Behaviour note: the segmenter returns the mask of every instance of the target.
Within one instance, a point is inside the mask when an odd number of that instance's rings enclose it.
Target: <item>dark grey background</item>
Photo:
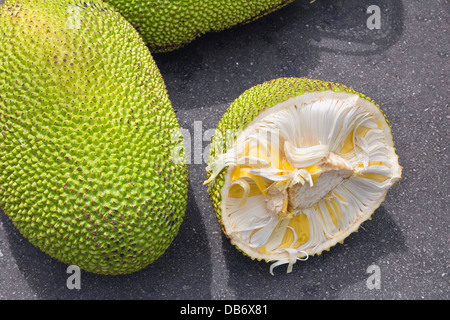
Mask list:
[[[172,245],[158,261],[141,271],[130,275],[111,277],[81,272],[81,290],[70,290],[66,287],[67,267],[42,253],[19,234],[5,215],[0,211],[0,299],[338,299],[449,299],[449,256],[448,147],[449,1],[439,0],[377,1],[373,0],[319,0],[313,4],[306,0],[298,0],[283,9],[250,24],[222,32],[206,35],[184,48],[175,52],[155,55],[155,59],[165,79],[172,102],[182,127],[190,131],[192,151],[208,148],[207,136],[216,125],[230,103],[245,90],[264,81],[287,76],[316,78],[343,83],[374,98],[382,107],[391,123],[403,171],[403,180],[389,192],[387,199],[370,220],[340,245],[321,255],[296,264],[291,274],[286,274],[283,266],[275,269],[275,276],[269,275],[269,264],[250,260],[235,249],[222,234],[206,193],[204,163],[190,164],[190,185],[188,209],[179,233]],[[369,30],[366,26],[368,5],[378,5],[382,10],[381,30]],[[381,274],[381,289],[369,289],[366,284],[368,278],[367,267],[378,264]],[[203,145],[194,146],[194,126],[197,134],[205,134]]]

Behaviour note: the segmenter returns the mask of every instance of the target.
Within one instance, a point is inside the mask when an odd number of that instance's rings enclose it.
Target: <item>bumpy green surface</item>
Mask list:
[[[105,0],[116,8],[127,20],[131,22],[142,35],[152,52],[159,52],[170,51],[182,47],[204,33],[214,31],[220,31],[236,25],[247,23],[283,7],[295,0],[164,0],[160,1],[146,0]]]
[[[263,111],[291,98],[299,96],[307,92],[313,92],[331,90],[337,92],[345,92],[359,95],[369,101],[374,102],[373,100],[363,94],[359,93],[353,89],[344,85],[321,80],[308,79],[304,78],[279,78],[253,87],[247,90],[232,103],[219,122],[211,143],[210,152],[209,163],[215,161],[219,155],[216,151],[224,152],[232,146],[226,143],[233,143],[235,137],[227,137],[227,131],[237,135],[242,131]],[[208,191],[215,213],[223,231],[225,232],[225,228],[222,222],[222,214],[220,206],[222,201],[221,190],[225,182],[225,176],[228,168],[224,168],[214,181],[209,184]],[[208,179],[211,175],[210,170],[207,174]]]
[[[188,176],[186,165],[172,161],[171,150],[183,142],[179,139],[172,139],[172,130],[180,128],[167,94],[164,82],[147,48],[134,28],[108,5],[96,0],[89,3],[77,0],[7,0],[0,9],[0,206],[23,235],[45,252],[65,263],[76,265],[87,271],[104,274],[120,274],[134,272],[150,264],[166,250],[179,230],[186,209]]]

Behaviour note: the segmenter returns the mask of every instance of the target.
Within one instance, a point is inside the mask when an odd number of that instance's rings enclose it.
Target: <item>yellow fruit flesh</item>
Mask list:
[[[307,217],[304,213],[299,215],[295,216],[290,220],[289,225],[292,229],[287,228],[283,239],[279,248],[294,248],[294,249],[299,247],[308,241],[310,235],[309,224]],[[295,236],[292,230],[293,229],[297,235],[297,239],[295,243],[293,243]]]
[[[344,154],[352,151],[354,148],[353,142],[354,132],[351,132],[347,137],[341,150],[341,154]],[[360,136],[364,137],[368,131],[370,129],[362,126],[361,126],[356,129],[355,136],[359,135]]]

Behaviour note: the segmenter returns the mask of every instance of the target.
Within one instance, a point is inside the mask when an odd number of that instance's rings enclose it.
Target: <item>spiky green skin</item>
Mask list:
[[[255,20],[285,6],[295,0],[177,0],[152,1],[148,0],[104,0],[112,5],[129,21],[133,24],[143,37],[152,52],[162,52],[171,51],[184,46],[205,33],[215,31],[221,31],[236,25],[244,24]]]
[[[362,94],[347,86],[327,81],[302,78],[279,78],[253,87],[247,90],[232,103],[219,122],[211,142],[210,148],[209,163],[215,161],[219,155],[215,150],[223,150],[224,153],[231,145],[226,144],[234,141],[234,138],[226,139],[227,131],[234,132],[238,135],[242,131],[263,111],[289,99],[295,97],[302,95],[307,92],[314,92],[331,90],[335,92],[345,92],[358,95],[363,98],[371,102],[375,103],[372,99]],[[227,172],[227,168],[224,168],[212,183],[209,184],[208,189],[209,196],[217,218],[225,235],[227,235],[222,219],[222,214],[221,205],[222,201],[221,190],[224,185]],[[211,172],[207,171],[207,178],[211,177]],[[244,250],[238,248],[242,252],[246,254]]]
[[[134,28],[108,5],[96,0],[86,5],[80,0],[7,0],[0,9],[0,206],[20,232],[35,245],[56,259],[94,273],[107,274],[122,274],[134,272],[153,262],[167,249],[177,233],[184,216],[187,200],[188,174],[186,164],[173,163],[171,153],[174,147],[182,145],[181,139],[172,139],[172,133],[179,125],[167,94],[165,85],[149,51]],[[66,8],[76,4],[81,17],[80,29],[68,28],[67,23],[74,11]]]

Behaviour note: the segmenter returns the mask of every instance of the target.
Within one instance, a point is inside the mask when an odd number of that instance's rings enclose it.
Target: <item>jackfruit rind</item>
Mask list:
[[[178,1],[170,0],[160,1],[138,0],[134,1],[124,0],[104,0],[112,5],[129,21],[133,24],[143,37],[152,52],[162,52],[171,51],[184,46],[200,36],[208,32],[221,31],[230,27],[248,23],[279,9],[295,0],[236,0],[232,1],[216,0],[184,0]]]
[[[175,237],[183,220],[187,201],[188,172],[186,164],[172,159],[172,150],[183,145],[181,138],[174,139],[173,131],[180,128],[169,99],[163,79],[148,49],[135,29],[122,17],[108,5],[100,1],[62,0],[7,0],[0,9],[0,206],[22,234],[43,251],[66,264],[76,265],[86,271],[102,274],[126,274],[142,269],[162,255]]]
[[[289,263],[289,272],[296,259],[320,253],[346,238],[351,233],[357,230],[361,223],[367,220],[384,199],[388,190],[402,175],[395,150],[390,127],[385,115],[373,100],[347,86],[326,81],[300,78],[282,78],[263,83],[247,90],[233,102],[219,122],[211,144],[207,172],[208,190],[215,213],[224,232],[239,250],[254,259],[270,261],[281,261],[273,264]],[[306,130],[322,132],[322,143],[307,133],[300,137],[294,137],[296,147],[280,143],[276,149],[269,138],[262,139],[261,145],[253,144],[259,137],[255,130],[270,131],[277,126],[283,130],[285,137]],[[322,117],[313,125],[302,122],[300,115],[314,115],[315,111]],[[330,151],[325,141],[340,132],[342,140]],[[287,154],[287,148],[294,150],[299,159],[286,156],[282,162],[280,154]],[[307,203],[306,197],[325,191],[312,203]],[[246,161],[252,157],[259,159],[251,167]],[[357,119],[358,125],[353,128],[349,119]],[[344,198],[344,192],[352,198],[347,204]],[[355,214],[353,206],[359,206],[361,214]],[[350,220],[345,210],[354,214]],[[327,184],[333,189],[320,189]],[[251,237],[260,239],[250,244]],[[347,119],[345,125],[340,124],[341,119]],[[314,234],[319,229],[320,239]],[[294,129],[286,128],[294,123]],[[307,159],[302,167],[302,158]],[[264,227],[268,230],[263,237]],[[363,190],[359,199],[359,189]],[[235,136],[229,140],[230,133]],[[366,190],[369,195],[364,199]],[[324,123],[332,124],[329,128]]]

